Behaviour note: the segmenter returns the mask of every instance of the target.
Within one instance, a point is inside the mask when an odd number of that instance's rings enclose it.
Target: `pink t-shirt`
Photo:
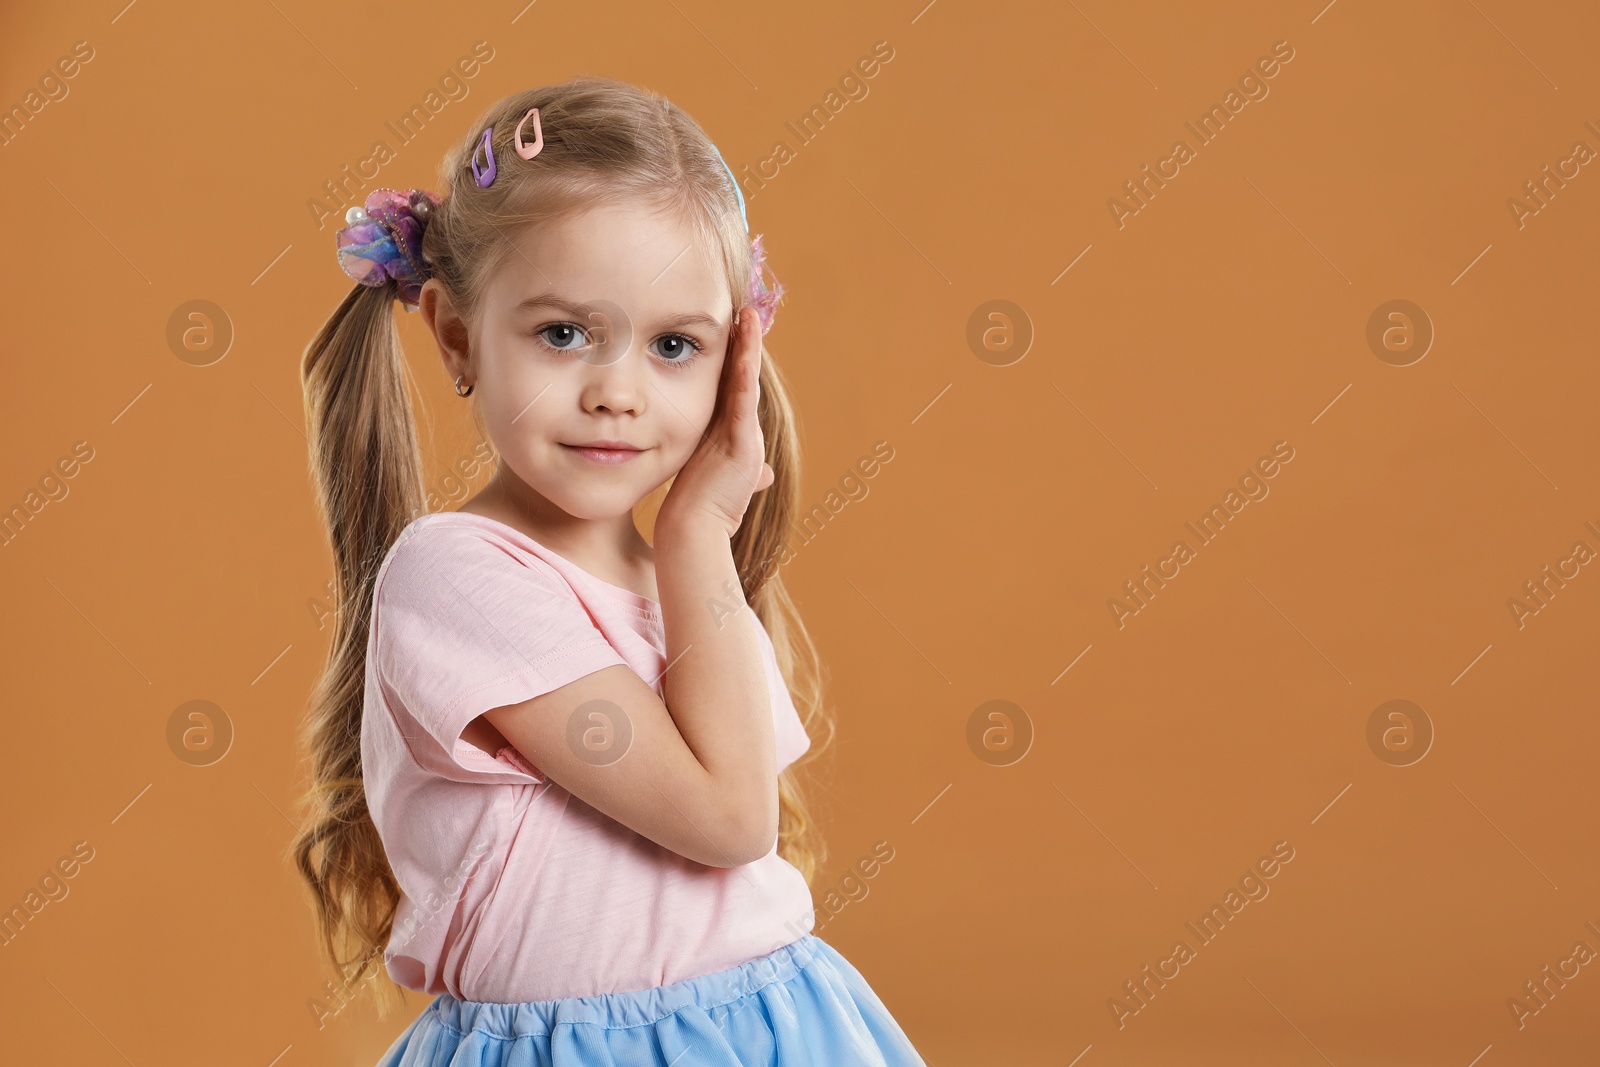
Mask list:
[[[708,867],[663,848],[545,779],[537,768],[538,755],[504,746],[495,757],[459,737],[467,724],[486,710],[526,701],[607,666],[625,663],[660,694],[666,662],[662,617],[656,601],[598,579],[510,526],[470,512],[423,515],[407,526],[377,571],[368,647],[361,747],[367,803],[403,895],[384,956],[389,975],[406,988],[468,1000],[508,1003],[641,990],[714,972],[754,959],[811,932],[814,916],[809,888],[799,871],[772,850],[759,860],[733,868]],[[781,772],[811,745],[778,668],[769,635],[757,620],[774,717],[777,765]]]

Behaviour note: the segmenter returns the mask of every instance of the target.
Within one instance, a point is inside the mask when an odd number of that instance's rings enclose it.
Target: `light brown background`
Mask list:
[[[0,956],[8,1060],[96,1064],[371,1064],[428,998],[380,1024],[365,994],[319,1029],[306,1002],[324,992],[307,898],[284,856],[302,786],[293,733],[327,645],[314,608],[331,573],[308,481],[296,366],[304,344],[349,286],[305,204],[481,39],[496,55],[375,183],[433,187],[442,151],[499,95],[593,71],[664,91],[704,125],[735,169],[754,164],[881,39],[895,56],[749,203],[788,294],[767,344],[793,380],[804,427],[806,496],[817,503],[881,439],[896,456],[785,570],[829,662],[842,731],[818,794],[832,849],[818,897],[883,839],[896,853],[824,933],[868,978],[932,1064],[1573,1064],[1593,1062],[1600,1037],[1600,964],[1591,964],[1519,1031],[1506,1001],[1600,926],[1595,642],[1600,582],[1592,563],[1519,630],[1507,602],[1600,525],[1594,394],[1599,176],[1591,163],[1519,230],[1506,203],[1600,124],[1594,9],[1575,2],[1120,4],[627,4],[332,5],[295,0],[242,4],[9,5],[0,20],[0,104],[9,110],[80,39],[96,56],[0,155],[5,228],[2,506],[16,505],[79,439],[96,454],[0,555],[5,594],[6,832],[0,900],[9,909],[82,839],[96,855]],[[1120,231],[1105,204],[1282,39],[1296,50],[1269,88]],[[1282,439],[1296,454],[1234,523],[1121,630],[1106,603]],[[1281,839],[1297,854],[1255,902],[1120,1031],[1106,1005]],[[418,323],[404,334],[419,381],[431,485],[476,439]],[[192,698],[217,702],[237,731],[226,758],[202,769],[176,759],[165,738],[172,711]],[[1425,308],[1438,334],[1424,360],[1395,368],[1367,348],[1368,316],[1397,297]],[[1366,745],[1368,716],[1396,697],[1422,706],[1438,736],[1415,766],[1388,766]],[[1018,303],[1037,335],[1020,363],[988,366],[966,344],[968,318],[992,298]],[[214,300],[237,331],[226,357],[204,368],[178,360],[164,338],[174,308]],[[973,710],[995,698],[1019,704],[1035,734],[1019,763],[991,767],[966,742]]]

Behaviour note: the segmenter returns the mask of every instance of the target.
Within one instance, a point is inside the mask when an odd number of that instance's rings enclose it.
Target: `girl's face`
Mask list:
[[[633,205],[606,205],[506,236],[515,246],[489,284],[470,342],[470,371],[488,431],[508,473],[576,519],[608,519],[627,514],[641,499],[675,475],[689,459],[710,422],[730,335],[733,312],[723,271],[701,249],[689,223]],[[601,454],[580,450],[583,445],[628,445],[621,453]]]

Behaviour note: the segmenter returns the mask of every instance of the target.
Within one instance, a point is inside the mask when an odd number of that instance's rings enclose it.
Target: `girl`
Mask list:
[[[800,641],[816,679],[815,653],[775,570],[799,491],[796,432],[780,374],[761,349],[781,289],[766,288],[761,240],[749,238],[742,191],[703,130],[670,101],[622,82],[588,77],[500,100],[445,158],[442,194],[375,190],[338,235],[339,261],[358,283],[309,345],[302,366],[314,477],[337,563],[338,615],[327,669],[312,700],[304,738],[312,760],[311,814],[293,849],[317,905],[324,951],[353,984],[383,960],[383,1009],[403,986],[435,996],[384,1055],[382,1066],[622,1064],[922,1065],[922,1059],[860,972],[811,931],[815,835],[789,767],[811,744],[786,682]],[[492,479],[457,512],[425,513],[420,456],[391,300],[421,311],[448,373],[500,457]],[[632,521],[636,504],[671,480],[647,544]],[[813,684],[801,691],[809,722],[828,726]]]

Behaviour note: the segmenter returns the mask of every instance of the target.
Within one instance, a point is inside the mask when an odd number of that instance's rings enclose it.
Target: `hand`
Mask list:
[[[716,404],[703,439],[676,477],[658,513],[657,526],[671,527],[681,523],[709,523],[731,538],[739,529],[753,493],[771,486],[776,475],[765,459],[765,444],[757,413],[760,390],[761,337],[760,320],[754,307],[743,307],[730,335],[729,350],[724,360]]]

